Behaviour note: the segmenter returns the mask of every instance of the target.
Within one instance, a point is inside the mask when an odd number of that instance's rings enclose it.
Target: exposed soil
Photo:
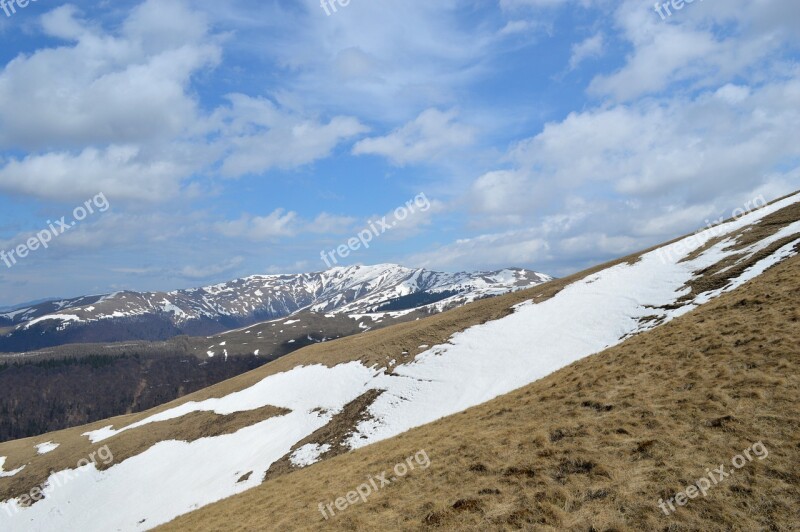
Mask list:
[[[329,449],[320,455],[320,459],[328,459],[350,451],[345,442],[353,433],[357,425],[368,418],[367,408],[381,395],[382,391],[378,390],[371,390],[346,405],[340,412],[333,416],[330,422],[293,446],[291,451],[271,465],[265,475],[264,481],[270,480],[298,469],[290,461],[291,454],[297,449],[307,444],[330,445]]]

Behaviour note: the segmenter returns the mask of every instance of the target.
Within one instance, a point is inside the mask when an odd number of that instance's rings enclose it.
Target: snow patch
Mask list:
[[[330,444],[318,445],[320,444],[306,444],[294,451],[290,457],[290,462],[297,467],[306,467],[319,461],[322,454],[330,450],[331,446]]]
[[[53,451],[54,450],[59,447],[60,444],[49,441],[49,442],[42,443],[35,446],[39,455],[43,455]]]
[[[61,331],[63,326],[64,328],[68,322],[76,321],[79,322],[83,321],[83,319],[76,315],[60,314],[49,315],[40,317],[32,320],[25,323],[24,328],[26,330],[38,323],[54,320],[58,320],[62,321],[62,325],[58,327]]]
[[[0,456],[0,478],[6,478],[13,477],[24,469],[25,465],[22,466],[14,470],[6,472],[3,466],[8,457]]]

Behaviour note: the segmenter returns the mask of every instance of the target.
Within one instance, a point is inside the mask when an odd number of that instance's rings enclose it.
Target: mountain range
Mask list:
[[[534,286],[550,280],[550,276],[523,269],[507,269],[490,272],[464,273],[444,273],[389,264],[371,266],[337,267],[324,272],[277,275],[256,275],[206,287],[166,292],[139,292],[127,291],[44,302],[11,310],[0,314],[0,352],[26,351],[70,343],[113,342],[136,340],[165,340],[180,335],[203,336],[307,311],[325,315],[364,315],[383,311],[400,312],[419,311],[423,313],[437,312],[479,299]]]

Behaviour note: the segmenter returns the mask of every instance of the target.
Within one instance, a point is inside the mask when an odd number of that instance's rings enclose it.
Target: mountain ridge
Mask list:
[[[442,300],[420,306],[432,311],[439,311],[477,299],[533,286],[551,280],[550,276],[519,268],[509,268],[497,271],[446,273],[391,264],[380,264],[372,266],[337,267],[321,272],[293,274],[254,275],[203,287],[165,292],[141,292],[125,291],[53,301],[0,313],[0,331],[5,326],[6,334],[0,337],[0,351],[20,351],[73,343],[143,340],[164,340],[183,334],[198,336],[216,333],[290,315],[305,310],[321,313],[342,314],[367,314],[384,303],[414,294],[438,294],[455,292]]]

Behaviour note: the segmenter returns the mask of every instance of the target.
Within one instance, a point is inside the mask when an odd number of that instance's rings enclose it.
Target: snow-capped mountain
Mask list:
[[[552,277],[523,269],[508,269],[491,272],[465,273],[447,273],[383,264],[384,265],[340,267],[322,272],[279,275],[257,275],[206,287],[168,292],[124,292],[41,303],[0,314],[0,326],[11,326],[9,333],[0,339],[0,351],[23,350],[77,342],[140,340],[161,340],[181,334],[203,335],[290,315],[302,310],[336,314],[364,314],[379,310],[404,310],[422,307],[434,312],[486,297],[526,288],[548,281]]]
[[[670,322],[764,274],[771,267],[797,267],[800,250],[800,193],[742,217],[664,246],[525,291],[474,304],[426,319],[301,350],[227,382],[152,411],[112,419],[28,440],[0,445],[0,495],[6,511],[0,513],[0,528],[35,530],[150,530],[179,516],[269,482],[281,482],[281,475],[395,436],[511,392],[575,362]],[[325,500],[330,495],[322,485],[314,499]],[[334,300],[335,308],[346,308],[347,302]],[[50,451],[42,458],[42,445]],[[742,299],[737,305],[753,304]]]

